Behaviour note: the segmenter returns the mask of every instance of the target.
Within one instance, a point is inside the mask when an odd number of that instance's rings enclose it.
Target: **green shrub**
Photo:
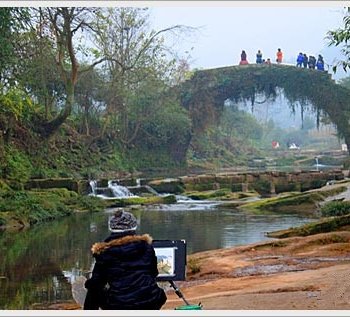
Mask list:
[[[10,186],[14,184],[15,189],[22,187],[25,182],[27,182],[30,177],[32,168],[29,158],[23,153],[11,147],[7,147],[6,150],[4,166],[2,175],[4,179],[8,179]]]
[[[86,211],[95,212],[99,212],[104,210],[105,206],[105,205],[104,201],[97,197],[89,196],[84,196],[76,195],[76,196],[69,199],[65,202],[71,207],[76,210]]]
[[[322,216],[326,217],[339,216],[350,214],[350,202],[348,201],[332,201],[327,203],[321,207],[321,212]]]

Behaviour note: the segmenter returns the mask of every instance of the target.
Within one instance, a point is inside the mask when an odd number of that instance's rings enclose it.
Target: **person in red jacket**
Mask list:
[[[278,64],[282,63],[283,57],[283,53],[279,47],[276,54],[277,58],[276,61]]]
[[[247,59],[247,55],[245,51],[243,49],[241,55],[241,60],[239,64],[240,65],[247,65],[248,63]]]

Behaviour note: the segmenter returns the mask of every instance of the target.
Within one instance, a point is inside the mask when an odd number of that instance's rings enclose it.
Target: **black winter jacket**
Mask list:
[[[152,239],[148,234],[140,235],[132,235],[120,236],[113,234],[104,241],[106,242],[95,243],[92,247],[92,251],[96,261],[91,278],[86,281],[85,286],[88,290],[84,305],[85,310],[97,309],[124,310],[159,310],[166,300],[166,296],[164,291],[157,284],[155,279],[158,274],[157,261],[152,243]]]

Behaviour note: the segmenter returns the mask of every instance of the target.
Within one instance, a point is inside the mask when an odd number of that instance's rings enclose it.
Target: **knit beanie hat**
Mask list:
[[[123,210],[118,210],[109,220],[108,227],[109,225],[109,230],[114,233],[119,233],[127,231],[135,231],[137,228],[137,221],[135,217],[130,213]]]

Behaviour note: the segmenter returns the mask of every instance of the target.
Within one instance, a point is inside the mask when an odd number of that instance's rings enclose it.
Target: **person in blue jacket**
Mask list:
[[[302,54],[301,51],[297,57],[297,62],[296,66],[298,67],[302,67],[303,61],[304,61],[304,57],[303,52]]]
[[[324,71],[324,61],[322,55],[318,55],[318,57],[316,65],[317,70]]]
[[[158,286],[156,280],[158,273],[155,251],[152,245],[152,239],[148,234],[136,235],[137,221],[135,217],[130,213],[120,210],[113,215],[109,221],[109,229],[112,234],[102,242],[95,243],[92,247],[92,252],[96,261],[93,269],[91,278],[85,282],[85,286],[87,293],[84,305],[84,310],[96,310],[100,309],[109,310],[159,310],[166,301],[167,297],[163,289]]]

